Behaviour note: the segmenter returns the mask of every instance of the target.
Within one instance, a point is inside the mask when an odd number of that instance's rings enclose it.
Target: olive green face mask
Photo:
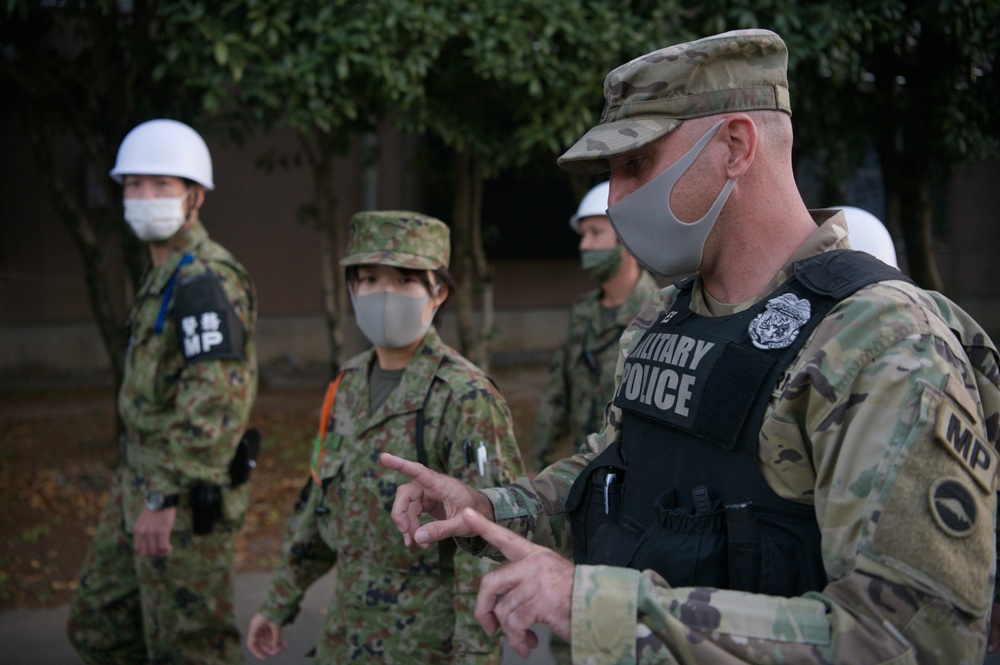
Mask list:
[[[581,262],[582,268],[589,278],[599,283],[605,283],[615,275],[621,265],[623,256],[622,247],[619,243],[614,249],[600,249],[582,250],[581,255]]]

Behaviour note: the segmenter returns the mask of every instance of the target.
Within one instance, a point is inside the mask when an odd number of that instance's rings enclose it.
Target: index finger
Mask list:
[[[539,547],[525,538],[502,526],[488,519],[478,512],[469,508],[462,510],[462,517],[466,525],[474,532],[499,549],[506,559],[511,562],[524,559]]]
[[[427,469],[424,465],[387,453],[380,453],[380,462],[386,467],[393,470],[399,471],[413,480],[425,485],[430,485],[435,473]]]

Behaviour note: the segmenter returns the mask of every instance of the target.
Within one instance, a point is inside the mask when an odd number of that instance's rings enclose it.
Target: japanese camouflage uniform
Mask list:
[[[574,663],[843,662],[981,663],[983,659],[995,582],[996,441],[1000,427],[1000,376],[996,346],[970,317],[940,294],[921,290],[900,275],[856,288],[837,290],[855,278],[836,267],[841,260],[853,267],[857,253],[834,254],[849,247],[843,213],[815,212],[818,227],[754,301],[729,306],[712,300],[698,279],[661,290],[646,304],[621,338],[615,397],[602,430],[591,438],[592,450],[621,451],[618,466],[581,477],[595,453],[560,460],[532,481],[488,491],[498,523],[550,547],[573,539],[567,533],[591,525],[567,510],[585,495],[607,521],[575,542],[575,551],[591,562],[576,565],[571,626]],[[682,119],[737,109],[787,109],[784,44],[772,32],[753,30],[730,33],[671,48],[630,62],[607,76],[605,119],[561,159],[572,168],[598,168],[594,162],[663,136]],[[651,565],[670,575],[674,560],[640,561],[675,524],[713,514],[721,516],[721,560],[709,575],[722,584],[674,586]],[[722,360],[709,354],[713,320],[728,337],[719,341],[731,360],[740,349],[756,349],[746,362],[791,348],[801,328],[806,339],[794,357],[779,360],[758,414],[739,401],[698,412],[713,401],[712,378],[733,375],[697,366]],[[647,458],[628,459],[637,450],[667,458],[675,439],[690,448],[693,433],[706,434],[700,444],[707,466],[698,470],[697,458],[681,462],[705,478],[707,492],[677,492],[671,484],[694,484],[665,467],[659,496],[643,466]],[[713,479],[715,459],[730,465],[725,450],[749,457],[745,482],[754,493],[747,504],[714,504],[732,473]],[[762,586],[787,584],[799,590],[792,594],[733,590],[754,586],[724,567],[727,556],[755,556]],[[811,550],[775,553],[769,534],[782,524],[781,514],[754,514],[758,496],[766,509],[801,506],[787,513],[787,524]],[[639,510],[650,522],[636,534],[619,517]],[[812,318],[810,307],[832,297],[833,308]],[[743,439],[729,418],[745,416]],[[790,300],[783,295],[805,283],[811,287]],[[813,513],[817,531],[810,536],[804,515]],[[697,333],[685,341],[682,333],[694,322]],[[698,559],[686,577],[699,580]],[[614,537],[640,538],[623,547]],[[684,430],[680,415],[698,422]],[[743,329],[730,325],[743,316]]]
[[[302,491],[286,531],[280,560],[261,612],[266,619],[284,626],[295,619],[308,586],[335,565],[336,584],[316,653],[317,663],[501,663],[499,638],[486,636],[473,615],[479,580],[492,564],[456,549],[451,540],[425,550],[405,548],[390,515],[397,487],[409,479],[381,465],[379,455],[383,452],[421,461],[428,467],[484,488],[507,482],[524,473],[508,407],[488,376],[441,341],[433,325],[419,344],[394,391],[373,413],[370,407],[370,370],[376,359],[374,348],[345,363],[317,459],[319,483],[311,479]],[[432,218],[410,213],[360,213],[354,217],[346,265],[377,263],[403,268],[430,269],[446,265],[449,250],[447,227]]]
[[[235,538],[250,500],[248,483],[231,488],[229,469],[256,395],[257,373],[254,331],[256,312],[254,289],[248,273],[227,250],[211,240],[199,221],[182,232],[182,248],[172,251],[164,265],[152,268],[145,277],[129,316],[129,339],[123,381],[118,398],[118,410],[124,426],[124,456],[71,605],[68,631],[75,648],[87,662],[241,663],[243,659],[232,606]],[[177,497],[176,518],[171,537],[172,553],[164,557],[138,556],[133,549],[132,527],[143,508],[147,491]],[[222,511],[210,534],[193,534],[190,489],[198,481],[221,487]]]
[[[533,432],[532,467],[538,471],[554,460],[552,456],[561,439],[568,434],[575,452],[585,445],[587,435],[598,430],[604,419],[604,411],[614,392],[614,373],[618,355],[618,339],[644,302],[658,289],[651,274],[643,270],[625,302],[612,310],[600,305],[601,290],[596,289],[579,297],[570,311],[570,322],[563,345],[554,353],[540,401]]]

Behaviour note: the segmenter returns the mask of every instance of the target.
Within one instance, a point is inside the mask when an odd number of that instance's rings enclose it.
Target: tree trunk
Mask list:
[[[894,138],[888,137],[880,141],[878,147],[886,201],[886,226],[890,229],[901,229],[905,244],[909,274],[918,285],[926,289],[941,291],[943,284],[933,251],[932,219],[933,209],[928,182],[929,166],[924,160],[899,148]]]
[[[113,370],[114,384],[116,391],[121,383],[124,369],[125,333],[122,322],[112,307],[107,272],[107,259],[95,228],[100,225],[90,215],[110,214],[106,211],[88,213],[59,174],[44,130],[29,113],[25,114],[24,122],[40,176],[52,194],[58,219],[70,233],[82,260],[89,305]]]
[[[340,309],[337,302],[336,293],[338,289],[339,279],[338,261],[339,253],[335,248],[337,244],[335,228],[327,227],[322,227],[317,229],[319,243],[322,295],[329,353],[329,370],[331,378],[336,375],[342,362],[343,340],[341,325]]]
[[[456,297],[460,352],[485,371],[489,369],[490,343],[494,322],[493,277],[483,249],[481,219],[483,180],[481,164],[466,152],[460,152],[455,154],[455,193],[451,231],[452,239],[452,252],[451,271],[459,288]],[[479,311],[479,325],[475,324],[477,306]]]
[[[476,342],[473,351],[474,362],[485,371],[489,372],[490,356],[490,343],[492,339],[494,324],[494,291],[493,274],[485,254],[482,229],[482,205],[484,182],[481,164],[478,160],[473,160],[471,184],[472,191],[470,212],[471,226],[471,243],[470,250],[472,257],[474,294],[479,295],[480,315],[480,324]]]
[[[312,170],[313,180],[313,202],[311,214],[306,215],[317,232],[319,243],[322,297],[329,352],[329,369],[331,378],[340,370],[344,346],[343,325],[343,314],[347,308],[343,275],[338,262],[344,251],[337,226],[337,202],[334,190],[334,150],[322,136],[318,137],[314,146],[307,136],[300,134],[299,138]]]
[[[917,284],[924,288],[937,291],[943,291],[943,284],[934,253],[932,222],[933,206],[926,177],[907,181],[903,185],[900,197],[900,208],[903,234],[907,252],[908,264],[911,276]]]
[[[452,222],[451,226],[452,256],[450,270],[456,282],[457,289],[455,295],[457,324],[460,352],[471,359],[472,350],[476,343],[477,332],[474,320],[474,309],[472,291],[472,258],[468,248],[471,242],[470,197],[470,175],[468,171],[469,157],[466,152],[458,152],[454,158],[454,192]]]

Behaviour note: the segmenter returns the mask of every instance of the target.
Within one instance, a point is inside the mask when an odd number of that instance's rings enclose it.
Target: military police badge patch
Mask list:
[[[811,306],[808,300],[799,298],[789,292],[768,301],[765,311],[753,319],[749,325],[748,332],[755,347],[765,350],[786,348],[795,340],[801,327],[808,321],[811,315]]]

